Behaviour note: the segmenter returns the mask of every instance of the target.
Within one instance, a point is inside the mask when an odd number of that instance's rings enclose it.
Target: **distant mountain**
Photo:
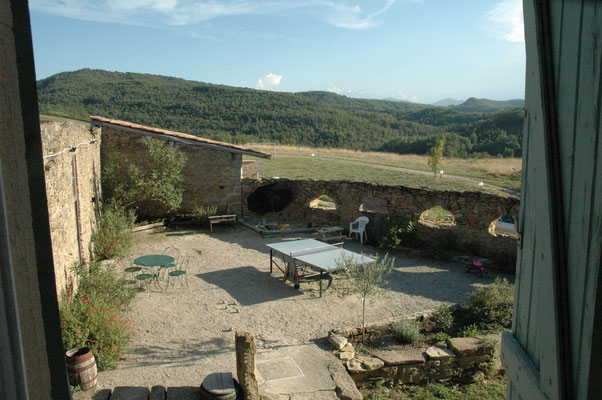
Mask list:
[[[465,101],[461,100],[458,100],[450,98],[446,98],[433,103],[431,103],[431,105],[438,106],[443,106],[443,107],[460,105]]]
[[[325,91],[289,93],[231,87],[156,75],[85,69],[79,71],[59,73],[37,82],[40,114],[85,120],[91,115],[98,115],[234,143],[273,142],[320,147],[333,147],[363,150],[377,150],[404,153],[425,154],[439,138],[446,137],[445,156],[494,155],[515,156],[520,154],[523,119],[523,111],[519,109],[492,114],[459,112],[454,109],[407,102],[352,98]]]
[[[486,99],[479,99],[472,97],[461,104],[456,106],[451,107],[453,110],[463,112],[480,112],[491,113],[509,109],[520,108],[524,108],[524,100],[520,99],[516,99],[503,101],[499,101]]]

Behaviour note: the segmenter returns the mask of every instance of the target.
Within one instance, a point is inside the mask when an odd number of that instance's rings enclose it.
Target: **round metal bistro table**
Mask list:
[[[156,269],[153,274],[149,274],[145,273],[137,275],[136,279],[140,281],[146,281],[150,283],[150,280],[154,280],[155,284],[158,288],[162,288],[159,282],[159,274],[162,268],[169,268],[174,267],[174,263],[175,259],[173,257],[165,255],[153,254],[155,255],[145,255],[134,259],[133,263],[141,267],[154,268]]]

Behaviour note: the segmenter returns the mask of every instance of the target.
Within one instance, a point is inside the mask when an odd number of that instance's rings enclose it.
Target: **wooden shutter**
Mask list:
[[[523,153],[523,173],[519,230],[521,237],[517,261],[515,303],[512,333],[503,334],[502,359],[509,376],[508,399],[602,399],[599,382],[602,377],[601,354],[595,350],[602,339],[602,278],[600,274],[600,262],[602,202],[602,152],[600,148],[600,122],[601,92],[600,87],[602,2],[593,0],[571,1],[547,1],[524,0],[524,9],[527,61],[526,78],[526,111]]]

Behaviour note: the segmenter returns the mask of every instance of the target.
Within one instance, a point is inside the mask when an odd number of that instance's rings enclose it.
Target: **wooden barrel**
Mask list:
[[[74,386],[78,385],[85,391],[93,389],[97,386],[97,368],[94,356],[91,350],[86,347],[67,350],[65,357],[70,384]]]

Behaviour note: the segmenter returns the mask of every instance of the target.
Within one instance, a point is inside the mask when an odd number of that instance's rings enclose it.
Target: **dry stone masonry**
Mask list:
[[[452,379],[466,383],[476,382],[483,379],[495,352],[495,343],[482,338],[452,338],[446,342],[426,349],[386,350],[375,350],[367,354],[358,354],[353,351],[353,347],[349,342],[345,346],[351,349],[334,347],[352,379],[359,385],[368,384],[376,382],[386,382],[394,384],[419,384],[429,380],[436,381],[444,381]],[[343,336],[331,335],[331,343],[338,343]],[[333,341],[332,336],[338,337]]]
[[[71,270],[74,263],[88,262],[92,256],[91,237],[96,225],[97,208],[100,194],[100,130],[91,131],[81,124],[52,122],[41,125],[46,186],[57,292],[71,294],[76,283]]]
[[[183,178],[183,199],[179,212],[188,213],[193,211],[196,206],[216,206],[227,214],[238,214],[241,208],[240,199],[241,199],[240,186],[242,159],[241,154],[187,145],[170,139],[166,135],[164,141],[182,151],[186,158],[186,162],[182,172]],[[143,143],[145,135],[135,132],[103,126],[102,131],[102,148],[101,155],[104,163],[111,157],[123,157],[129,161],[144,167],[147,156],[147,150]],[[140,210],[140,214],[156,215],[161,212],[151,209]]]
[[[244,218],[279,222],[312,223],[316,225],[326,225],[348,227],[349,223],[361,215],[367,215],[371,221],[367,227],[368,237],[373,241],[377,236],[379,224],[389,215],[402,215],[417,221],[424,212],[435,206],[440,206],[454,214],[455,226],[433,226],[425,224],[418,224],[416,235],[426,242],[436,243],[446,235],[453,235],[455,239],[455,247],[461,250],[479,249],[479,256],[495,258],[503,256],[512,258],[516,256],[517,239],[508,237],[494,237],[489,232],[490,224],[501,216],[510,215],[518,218],[520,204],[518,196],[500,196],[479,192],[464,192],[435,190],[424,188],[401,186],[394,186],[345,180],[341,181],[269,179],[265,180],[242,179],[242,213]],[[247,199],[257,188],[275,183],[276,181],[291,187],[294,198],[282,211],[260,215],[248,209]],[[334,200],[336,208],[329,210],[310,206],[316,199],[325,194]]]

